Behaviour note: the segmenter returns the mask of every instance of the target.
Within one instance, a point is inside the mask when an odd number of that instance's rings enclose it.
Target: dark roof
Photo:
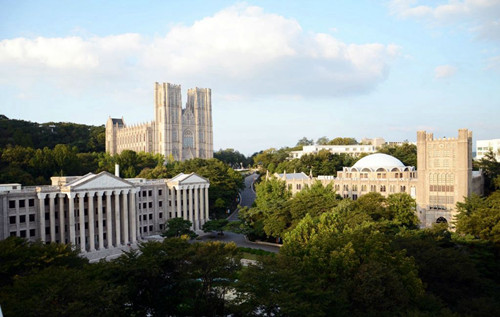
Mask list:
[[[112,123],[114,127],[117,123],[119,127],[123,127],[124,125],[123,119],[119,118],[112,118]]]

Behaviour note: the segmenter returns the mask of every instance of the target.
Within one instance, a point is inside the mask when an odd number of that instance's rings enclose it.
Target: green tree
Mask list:
[[[297,143],[296,146],[302,146],[313,145],[314,143],[313,139],[307,139],[307,137],[305,137],[301,138]]]
[[[316,142],[316,144],[321,145],[327,145],[330,140],[325,136],[318,138]]]
[[[192,238],[196,236],[196,235],[191,229],[192,223],[188,220],[184,220],[183,218],[177,217],[178,218],[173,218],[169,219],[166,223],[166,228],[163,234],[162,233],[163,236],[168,238],[175,237],[180,237],[184,235],[186,235],[192,237]]]
[[[392,220],[399,225],[414,229],[418,228],[419,222],[416,209],[416,202],[411,196],[406,193],[396,193],[388,196],[387,201],[387,208],[389,212],[391,220]]]
[[[500,189],[500,174],[500,163],[496,159],[496,155],[491,150],[485,154],[483,158],[478,161],[473,162],[476,168],[481,169],[485,178],[485,193],[488,194],[496,190],[496,189]]]
[[[226,226],[228,225],[229,221],[226,219],[220,219],[216,220],[210,220],[206,222],[205,223],[202,228],[204,232],[210,232],[215,231],[219,232],[220,236],[221,235],[225,234],[223,232]]]
[[[328,142],[329,145],[355,145],[359,143],[354,138],[342,137],[336,137]]]
[[[375,228],[374,223],[364,223],[354,227],[347,226],[344,219],[335,213],[327,212],[316,218],[306,215],[300,223],[284,236],[284,244],[276,258],[248,268],[242,274],[240,287],[242,300],[246,300],[262,311],[277,312],[282,315],[290,316],[367,315],[385,314],[390,315],[403,314],[415,308],[424,293],[423,285],[418,276],[418,272],[413,260],[405,255],[404,251],[395,250],[391,247],[389,238]],[[264,279],[269,280],[268,291],[258,283],[249,285],[250,278],[254,280]]]
[[[471,197],[466,197],[464,203],[458,202],[457,205],[458,216],[457,214],[456,228],[458,233],[469,234],[481,239],[489,241],[494,243],[500,246],[500,191],[496,191],[487,198],[482,198],[476,195],[472,195]]]
[[[214,152],[214,158],[218,159],[219,160],[232,167],[234,166],[239,168],[241,165],[246,166],[250,165],[251,164],[251,160],[244,155],[233,149],[229,148],[227,149],[221,149],[218,151]]]
[[[408,143],[404,143],[401,145],[384,145],[378,149],[378,152],[390,155],[395,157],[401,161],[404,165],[417,167],[417,149],[416,145]]]

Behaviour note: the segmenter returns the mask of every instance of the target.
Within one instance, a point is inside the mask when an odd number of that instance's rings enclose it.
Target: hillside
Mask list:
[[[52,148],[58,144],[64,144],[77,147],[79,152],[105,152],[105,125],[95,126],[65,122],[57,122],[39,123],[14,119],[10,119],[4,115],[0,115],[0,148],[5,148],[7,145],[29,147],[36,149],[45,147]]]

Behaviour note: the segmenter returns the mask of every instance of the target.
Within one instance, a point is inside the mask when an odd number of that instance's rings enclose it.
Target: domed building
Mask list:
[[[337,172],[337,177],[333,178],[329,177],[319,176],[318,179],[325,183],[334,179],[334,188],[341,196],[355,200],[360,196],[369,192],[378,192],[385,196],[396,193],[405,192],[415,198],[416,194],[417,180],[416,169],[412,166],[405,166],[401,161],[394,157],[383,153],[376,153],[364,157],[357,162],[351,167],[344,167],[342,171]]]

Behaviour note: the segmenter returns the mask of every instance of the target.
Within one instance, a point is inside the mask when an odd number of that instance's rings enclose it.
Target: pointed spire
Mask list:
[[[283,179],[286,180],[286,170],[284,170]]]

